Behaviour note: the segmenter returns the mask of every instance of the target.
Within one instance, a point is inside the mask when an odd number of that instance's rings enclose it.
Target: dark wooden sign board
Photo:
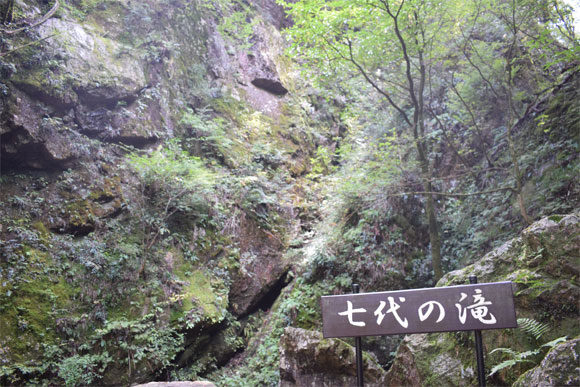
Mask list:
[[[323,336],[327,338],[334,337],[348,337],[458,331],[517,328],[517,324],[511,282],[499,282],[468,285],[370,293],[361,293],[322,297]]]

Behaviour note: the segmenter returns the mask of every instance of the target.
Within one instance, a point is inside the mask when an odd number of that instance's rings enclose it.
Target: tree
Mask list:
[[[427,123],[427,103],[429,96],[428,84],[433,83],[431,70],[436,63],[444,59],[445,45],[448,38],[453,35],[455,14],[463,11],[463,5],[450,1],[442,2],[423,0],[340,0],[328,2],[321,0],[303,0],[293,4],[285,3],[295,24],[290,30],[296,53],[307,58],[310,66],[316,67],[322,76],[338,71],[353,72],[361,76],[394,109],[402,126],[413,138],[416,156],[422,177],[434,275],[437,280],[443,276],[441,261],[441,239],[438,225],[432,184],[434,171],[433,138]]]
[[[413,139],[416,159],[421,173],[423,192],[413,192],[424,195],[435,279],[442,277],[441,246],[434,196],[470,196],[510,190],[515,196],[522,217],[527,224],[532,218],[527,212],[523,190],[526,170],[522,166],[514,135],[515,129],[525,121],[544,95],[557,84],[555,73],[562,70],[563,64],[577,60],[579,49],[571,22],[570,9],[557,0],[539,2],[532,0],[477,0],[472,2],[415,0],[302,0],[293,4],[284,2],[295,25],[289,30],[295,55],[306,60],[306,64],[318,77],[336,80],[338,74],[356,74],[381,96],[395,112],[400,125]],[[494,111],[499,113],[493,123],[505,129],[505,138],[513,182],[473,192],[457,193],[437,192],[432,182],[438,177],[438,152],[444,142],[449,146],[465,168],[464,175],[472,177],[478,187],[478,173],[473,167],[477,158],[484,157],[490,170],[502,170],[505,166],[496,167],[488,149],[496,145],[489,126],[485,124]],[[450,128],[469,130],[477,137],[469,144],[457,143]],[[464,139],[472,134],[468,133],[458,136]]]
[[[504,128],[513,182],[502,187],[515,195],[520,213],[526,224],[531,224],[532,219],[528,212],[523,190],[525,183],[525,167],[522,168],[521,152],[517,149],[514,132],[533,112],[546,94],[559,83],[558,75],[568,66],[579,60],[578,42],[571,22],[571,9],[557,0],[540,2],[527,0],[477,0],[470,3],[471,9],[465,14],[464,27],[456,41],[457,53],[450,78],[447,82],[453,95],[450,99],[456,102],[454,109],[459,120],[466,127],[473,127],[483,143],[482,128],[487,120]],[[498,120],[488,120],[493,109]],[[494,167],[488,156],[484,153],[489,166]]]

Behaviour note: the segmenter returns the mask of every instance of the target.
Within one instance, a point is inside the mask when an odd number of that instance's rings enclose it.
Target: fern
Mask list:
[[[510,348],[497,348],[491,351],[490,354],[498,352],[503,354],[509,356],[509,359],[503,361],[492,368],[489,376],[491,376],[503,369],[525,362],[535,362],[529,359],[541,353],[543,348],[546,347],[550,349],[567,340],[567,336],[563,336],[551,341],[540,346],[532,350],[521,352],[516,351]],[[551,328],[548,324],[541,323],[531,318],[521,318],[517,320],[520,329],[534,337],[537,340]]]
[[[515,365],[519,362],[517,360],[513,359],[509,359],[498,364],[492,368],[490,373],[489,376],[491,376],[495,374],[497,372],[505,368],[507,368]]]
[[[533,336],[536,340],[540,339],[543,334],[547,332],[550,328],[549,324],[541,323],[533,319],[529,318],[520,318],[516,320],[520,329],[529,334]]]
[[[559,344],[564,342],[567,341],[568,337],[566,336],[562,336],[564,337],[560,337],[542,345],[541,347],[547,347],[551,349],[555,347]]]

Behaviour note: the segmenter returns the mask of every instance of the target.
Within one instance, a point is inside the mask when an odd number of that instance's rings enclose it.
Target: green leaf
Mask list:
[[[546,347],[553,348],[559,344],[564,342],[568,340],[567,336],[563,336],[555,339],[549,342],[542,345],[541,347]]]
[[[505,368],[513,366],[518,363],[517,362],[517,361],[513,359],[508,360],[504,361],[503,362],[493,367],[489,375],[490,376],[494,375],[495,373]]]

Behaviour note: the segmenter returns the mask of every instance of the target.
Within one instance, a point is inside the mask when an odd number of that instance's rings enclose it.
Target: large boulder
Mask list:
[[[320,333],[299,328],[287,327],[280,343],[280,387],[303,386],[349,386],[356,385],[356,364],[354,347],[339,339],[323,339]],[[365,354],[363,358],[365,386],[382,386],[385,372],[378,364],[374,357]]]
[[[489,253],[477,262],[463,269],[449,273],[440,280],[437,286],[467,284],[469,275],[476,275],[480,282],[512,281],[515,298],[516,313],[518,318],[528,318],[549,326],[550,330],[537,340],[522,329],[483,331],[483,337],[487,370],[509,358],[499,351],[489,354],[495,348],[509,348],[515,354],[539,349],[538,355],[516,363],[511,367],[506,367],[487,379],[490,384],[512,384],[527,370],[537,364],[547,352],[547,348],[540,345],[553,339],[565,336],[569,338],[580,334],[579,304],[580,292],[577,279],[580,274],[580,217],[577,213],[565,216],[554,216],[542,219],[525,229],[521,235]],[[477,369],[471,332],[454,332],[438,334],[408,335],[400,346],[393,364],[386,377],[387,384],[392,386],[405,385],[429,385],[435,383],[439,385],[468,386],[475,383]],[[544,359],[539,367],[520,380],[521,385],[538,385],[530,380],[544,380],[545,385],[559,385],[569,372],[559,371],[551,365],[569,356],[578,365],[576,354],[576,341],[570,341],[552,350]],[[574,365],[569,367],[574,372]]]
[[[289,281],[288,272],[292,263],[282,255],[286,245],[282,235],[264,229],[256,222],[244,216],[240,222],[239,234],[238,238],[241,255],[240,260],[240,269],[233,273],[232,283],[230,291],[230,309],[235,316],[245,316],[254,312],[258,309],[268,309],[272,304],[282,289]]]
[[[62,119],[48,117],[47,110],[43,103],[31,97],[22,91],[15,89],[4,107],[0,121],[2,140],[0,144],[0,155],[4,168],[32,168],[36,169],[69,168],[73,160],[86,155],[89,151],[73,144],[80,142],[79,133],[68,130]]]

